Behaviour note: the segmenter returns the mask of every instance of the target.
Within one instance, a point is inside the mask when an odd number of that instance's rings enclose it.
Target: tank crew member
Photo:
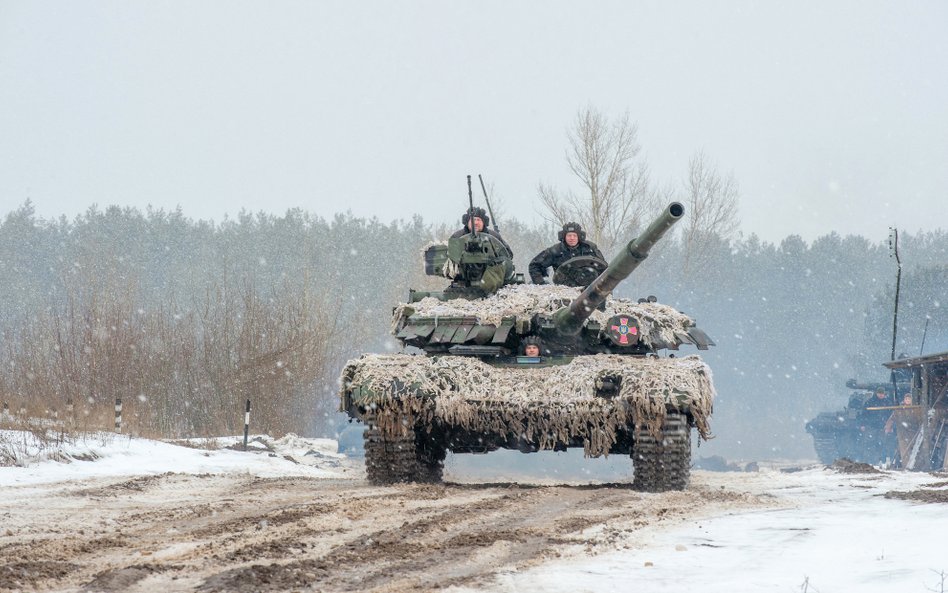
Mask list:
[[[490,220],[486,212],[483,208],[477,207],[473,209],[473,224],[471,221],[471,212],[466,210],[462,217],[462,223],[463,227],[454,233],[450,238],[457,238],[470,233],[474,230],[478,232],[485,232],[499,240],[506,248],[511,258],[513,257],[512,250],[507,243],[496,230],[490,229],[488,227]]]
[[[544,283],[548,268],[552,267],[554,272],[562,264],[568,260],[580,256],[593,256],[605,260],[601,252],[593,242],[586,240],[586,233],[578,223],[568,221],[562,228],[558,235],[559,242],[538,254],[529,264],[529,271],[533,284],[540,284]]]
[[[523,342],[522,351],[523,349],[523,355],[531,357],[538,357],[542,356],[542,340],[537,336],[528,336]]]

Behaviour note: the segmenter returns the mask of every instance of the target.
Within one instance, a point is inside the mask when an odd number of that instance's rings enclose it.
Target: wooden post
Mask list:
[[[244,450],[246,451],[248,446],[249,426],[250,419],[251,401],[252,400],[248,399],[246,401],[245,423],[244,430],[244,443],[243,441]]]
[[[116,398],[115,403],[115,432],[120,434],[122,431],[122,401],[120,398]]]

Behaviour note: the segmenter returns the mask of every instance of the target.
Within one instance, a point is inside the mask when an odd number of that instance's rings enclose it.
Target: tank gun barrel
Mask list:
[[[880,382],[859,382],[854,379],[850,379],[846,382],[845,386],[849,389],[864,391],[874,391],[880,388],[885,390],[888,394],[894,391],[892,382],[888,382],[884,383]],[[896,384],[900,386],[908,386],[910,381],[897,381]]]
[[[600,306],[621,281],[628,277],[646,258],[653,247],[661,238],[684,215],[684,205],[673,201],[663,212],[641,235],[629,242],[623,250],[613,258],[608,267],[568,306],[556,312],[553,318],[557,328],[561,333],[574,335],[580,332],[584,322],[596,308]]]

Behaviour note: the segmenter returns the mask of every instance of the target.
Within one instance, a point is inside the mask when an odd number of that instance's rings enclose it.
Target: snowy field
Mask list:
[[[343,463],[346,458],[336,453],[337,441],[329,439],[302,439],[292,434],[277,440],[264,436],[251,436],[247,449],[261,455],[249,455],[242,450],[243,437],[222,437],[215,439],[196,439],[176,444],[109,433],[96,433],[81,436],[57,446],[39,443],[30,432],[0,431],[0,452],[4,448],[17,458],[22,467],[0,467],[0,488],[94,478],[145,476],[171,472],[194,474],[240,472],[265,477],[289,476],[340,477],[344,474]]]
[[[948,559],[943,546],[948,529],[948,507],[940,501],[948,500],[948,476],[905,472],[847,473],[810,463],[793,464],[764,462],[756,473],[694,471],[693,478],[696,499],[719,490],[731,492],[730,499],[753,496],[755,504],[708,504],[707,509],[693,508],[674,521],[653,521],[613,538],[601,537],[608,525],[592,525],[582,533],[594,544],[566,546],[561,552],[530,562],[507,562],[499,557],[475,582],[439,587],[457,593],[492,592],[601,592],[621,591],[729,593],[734,591],[881,592],[944,591]],[[38,497],[56,497],[56,492],[78,484],[166,474],[204,476],[249,476],[272,479],[295,477],[328,481],[356,492],[373,491],[365,482],[361,461],[337,455],[335,441],[288,436],[280,440],[256,437],[249,452],[218,447],[240,442],[236,437],[198,444],[215,448],[204,449],[109,434],[89,436],[56,449],[40,451],[28,433],[0,432],[6,451],[17,450],[23,466],[0,467],[0,516],[8,516],[20,503]],[[463,463],[450,463],[445,478],[456,484],[482,480],[486,456],[477,472],[464,470]],[[676,494],[636,495],[643,505],[674,508]],[[925,502],[886,498],[892,492],[921,492]],[[0,553],[15,539],[13,530],[0,531]],[[521,481],[538,483],[541,490],[550,478],[524,475]],[[425,590],[382,585],[371,590]],[[16,590],[0,581],[0,590]]]
[[[919,592],[948,590],[948,557],[943,546],[948,529],[948,507],[944,503],[928,504],[883,498],[888,491],[912,491],[934,483],[940,492],[948,483],[929,474],[890,472],[867,475],[840,474],[817,465],[793,474],[765,469],[751,479],[745,474],[714,474],[713,479],[732,484],[746,478],[748,490],[765,492],[789,507],[738,512],[692,520],[630,544],[626,549],[498,576],[498,584],[483,590],[526,593],[547,591],[618,592],[623,591],[729,593],[736,591],[811,592]]]

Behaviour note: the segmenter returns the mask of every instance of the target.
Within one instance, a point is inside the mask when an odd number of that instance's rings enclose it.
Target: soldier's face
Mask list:
[[[473,217],[473,228],[478,232],[482,232],[484,227],[484,221],[479,217]],[[469,227],[472,225],[469,221]]]
[[[536,357],[540,355],[540,351],[538,346],[533,344],[525,346],[525,355],[527,356]]]
[[[574,232],[567,232],[565,235],[565,240],[566,244],[570,247],[574,247],[578,244],[579,240],[578,233]]]

